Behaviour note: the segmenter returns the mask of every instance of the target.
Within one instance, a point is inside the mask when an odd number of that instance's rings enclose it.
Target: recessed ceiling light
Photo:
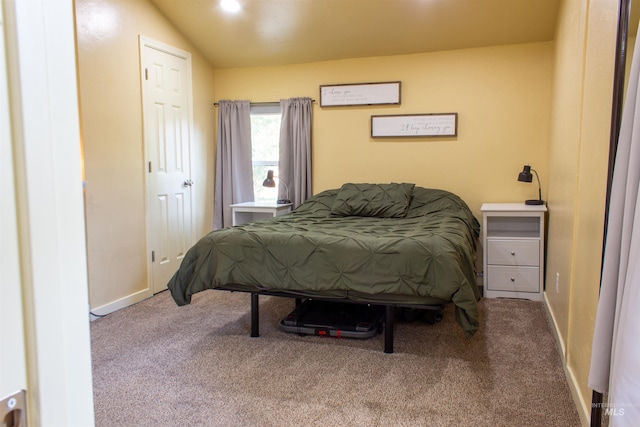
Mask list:
[[[220,0],[220,4],[223,10],[230,13],[234,13],[238,12],[241,8],[241,7],[240,3],[236,0]]]

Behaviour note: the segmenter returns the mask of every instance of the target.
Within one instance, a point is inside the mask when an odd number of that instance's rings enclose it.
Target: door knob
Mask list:
[[[193,185],[193,181],[190,179],[188,179],[184,181],[183,186],[186,187],[191,187]]]

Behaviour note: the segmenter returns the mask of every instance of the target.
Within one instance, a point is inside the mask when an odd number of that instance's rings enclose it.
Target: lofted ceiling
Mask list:
[[[548,41],[553,41],[560,0],[240,0],[242,10],[235,14],[224,13],[216,0],[150,0],[216,68],[226,68],[303,63],[350,58],[407,54],[508,44]]]

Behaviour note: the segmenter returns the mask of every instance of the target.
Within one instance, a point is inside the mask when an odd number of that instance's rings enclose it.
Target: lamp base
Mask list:
[[[525,203],[527,205],[543,205],[544,203],[544,201],[539,199],[533,199],[529,200],[526,200]]]

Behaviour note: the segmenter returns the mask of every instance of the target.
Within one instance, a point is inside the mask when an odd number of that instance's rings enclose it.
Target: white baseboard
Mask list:
[[[551,323],[554,334],[555,340],[556,338],[556,343],[560,349],[563,363],[563,366],[566,365],[566,347],[559,332],[560,328],[559,327],[556,319],[553,312],[551,311],[546,291],[543,294],[544,307],[548,316],[548,319]]]
[[[551,324],[556,342],[561,353],[563,370],[581,421],[582,427],[589,427],[591,414],[590,409],[591,403],[587,404],[584,398],[580,393],[578,384],[573,371],[567,364],[566,347],[560,335],[557,321],[550,307],[546,292],[544,292],[544,304],[548,319]]]
[[[590,412],[591,401],[587,402],[584,400],[584,396],[581,395],[579,391],[577,382],[572,369],[565,364],[563,364],[566,378],[569,386],[580,417],[581,423],[583,427],[589,427],[590,423],[591,411]]]
[[[92,321],[100,317],[129,306],[139,302],[154,295],[151,289],[145,289],[112,302],[101,306],[100,307],[90,308],[90,317]]]

